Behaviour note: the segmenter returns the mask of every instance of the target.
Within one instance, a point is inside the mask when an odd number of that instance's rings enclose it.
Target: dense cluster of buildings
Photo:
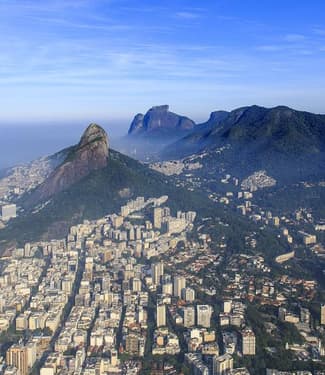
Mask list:
[[[247,312],[248,304],[254,302],[277,309],[279,322],[294,324],[308,342],[302,347],[288,345],[287,350],[294,350],[298,359],[308,351],[321,355],[324,350],[321,341],[311,327],[311,312],[301,304],[296,310],[289,302],[292,296],[305,301],[311,300],[318,285],[313,280],[295,279],[287,274],[271,278],[271,266],[261,255],[228,254],[226,237],[221,237],[216,251],[210,247],[211,239],[200,226],[193,234],[196,212],[173,212],[167,204],[168,196],[146,199],[139,197],[122,206],[119,212],[94,221],[87,221],[71,227],[66,239],[34,243],[13,250],[11,257],[3,258],[0,263],[0,330],[4,333],[14,332],[10,339],[13,344],[6,348],[0,361],[0,373],[7,375],[25,375],[34,372],[44,375],[84,375],[140,374],[149,357],[157,360],[157,369],[152,368],[152,374],[179,374],[167,359],[184,357],[183,363],[192,375],[248,375],[247,368],[235,366],[239,359],[256,357],[258,349],[256,333]],[[269,332],[277,332],[273,319],[264,323]],[[325,325],[325,305],[322,305],[319,325]],[[255,247],[254,235],[246,237],[247,246]],[[160,359],[167,363],[159,373]]]
[[[15,197],[16,198],[20,196],[24,193],[33,189],[44,181],[45,177],[46,178],[56,165],[60,163],[60,158],[58,157],[55,159],[51,159],[51,157],[42,157],[31,162],[23,165],[16,166],[7,170],[6,174],[0,179],[0,201],[4,201],[9,202]]]
[[[178,212],[174,218],[167,206],[160,208],[169,198],[164,196],[157,199],[146,200],[140,197],[123,206],[119,215],[114,214],[93,222],[86,221],[82,224],[71,227],[69,235],[63,240],[26,244],[24,248],[15,249],[11,257],[3,260],[0,280],[1,290],[1,330],[5,331],[13,328],[21,338],[17,343],[10,346],[7,350],[3,367],[5,374],[28,375],[35,367],[43,375],[66,374],[121,373],[126,368],[133,372],[131,364],[121,364],[119,356],[123,354],[139,358],[144,357],[148,330],[148,310],[149,292],[144,282],[145,276],[151,277],[151,269],[138,261],[144,258],[149,259],[162,253],[178,242],[177,238],[178,234],[183,238],[186,231],[192,229],[195,216],[194,212]],[[171,354],[179,353],[178,338],[175,333],[159,333],[155,334],[158,344],[163,340],[168,340],[165,352]],[[143,209],[150,206],[152,215],[145,216]],[[157,270],[156,279],[161,271]],[[154,346],[149,349],[154,352]]]
[[[11,257],[7,259],[1,270],[0,281],[0,332],[7,330],[14,321],[28,305],[34,288],[36,288],[39,282],[45,263],[43,259],[32,257],[26,252],[26,257],[22,258]],[[26,250],[30,247],[27,245]]]

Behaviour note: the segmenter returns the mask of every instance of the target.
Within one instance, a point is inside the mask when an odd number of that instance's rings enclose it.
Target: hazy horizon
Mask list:
[[[78,143],[83,132],[89,123],[80,124],[71,122],[65,124],[61,122],[51,123],[33,125],[29,123],[6,126],[1,127],[2,135],[0,139],[1,158],[0,165],[0,170],[14,166],[19,164],[23,164],[44,156],[50,155],[70,146]],[[121,122],[118,126],[107,126],[103,121],[101,125],[108,133],[110,144],[114,145],[117,140],[125,135],[128,127],[124,127]]]
[[[109,138],[110,146],[117,149],[121,146],[120,139],[127,135],[133,116],[132,118],[115,120],[110,119],[88,118],[75,120],[59,121],[44,121],[40,120],[37,122],[27,121],[23,122],[15,121],[6,122],[0,121],[0,128],[2,132],[2,136],[0,139],[1,159],[0,164],[0,170],[29,162],[38,158],[52,154],[77,143],[83,132],[89,124],[94,122],[102,126],[106,131]],[[211,110],[204,116],[194,118],[185,113],[178,113],[189,117],[198,124],[202,123],[208,120],[210,114],[213,110]],[[170,106],[170,110],[174,112],[173,106]],[[222,108],[216,108],[215,110],[222,110]],[[141,112],[145,113],[148,109]],[[236,109],[232,107],[230,110]]]
[[[193,0],[166,0],[163,4],[146,0],[139,3],[134,0],[81,0],[35,1],[1,0],[0,5],[0,31],[4,37],[0,41],[0,89],[1,99],[0,128],[2,132],[0,169],[52,153],[77,142],[84,128],[91,122],[96,122],[105,128],[112,140],[125,135],[135,114],[144,113],[154,105],[169,104],[172,112],[189,117],[197,123],[206,121],[212,111],[233,109],[254,104],[267,107],[285,105],[295,109],[324,114],[325,78],[323,73],[325,60],[325,30],[323,25],[324,3],[316,0],[308,5],[291,0],[285,1],[276,0],[269,4],[249,0],[244,3],[240,0],[208,0],[200,4]]]

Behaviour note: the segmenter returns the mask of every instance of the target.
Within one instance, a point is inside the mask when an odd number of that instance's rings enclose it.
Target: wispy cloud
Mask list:
[[[292,55],[300,55],[309,56],[315,54],[320,51],[321,47],[324,43],[322,39],[318,38],[312,37],[312,35],[315,31],[313,29],[307,34],[289,33],[279,37],[274,37],[272,43],[266,44],[262,44],[256,47],[257,50],[261,52],[278,53],[284,53]]]
[[[321,27],[315,22],[309,30],[283,25],[277,29],[264,18],[238,12],[226,5],[221,8],[217,2],[199,2],[192,0],[166,0],[162,2],[143,0],[140,7],[137,0],[0,0],[0,34],[6,37],[0,38],[0,93],[3,99],[3,107],[8,113],[16,108],[18,102],[25,111],[53,111],[53,107],[65,106],[69,109],[74,103],[81,111],[88,106],[84,104],[92,103],[93,110],[100,111],[99,105],[111,104],[118,111],[125,111],[125,101],[131,111],[132,106],[163,102],[192,103],[194,107],[215,101],[219,97],[238,103],[241,95],[253,100],[253,88],[261,95],[274,95],[271,86],[285,82],[313,81],[315,75],[321,76],[323,54],[325,43]],[[50,103],[40,108],[39,102]],[[250,90],[248,97],[244,95]]]
[[[261,45],[256,47],[256,50],[263,52],[276,54],[280,54],[280,52],[282,57],[285,53],[287,58],[292,55],[301,55],[308,56],[312,55],[316,52],[319,51],[319,47],[315,46],[310,46],[302,44],[303,45],[297,45],[277,44],[279,45],[274,44],[272,45]]]
[[[285,35],[284,40],[288,42],[302,42],[306,40],[307,38],[306,36],[301,34],[297,34],[293,33],[294,34],[289,34]]]
[[[318,26],[313,28],[313,33],[320,36],[325,36],[325,29],[324,27],[320,27]]]
[[[263,45],[257,46],[257,50],[261,51],[270,52],[276,52],[284,50],[286,47],[282,45],[273,45],[269,44],[271,45]]]
[[[188,20],[192,20],[200,18],[202,15],[196,12],[190,11],[182,11],[178,12],[174,15],[178,18]]]
[[[52,1],[48,0],[44,0],[37,2],[30,0],[21,1],[19,0],[2,0],[0,3],[0,10],[7,13],[12,12],[18,12],[18,14],[42,14],[40,13],[46,14],[62,12],[69,10],[78,10],[89,7],[91,4],[90,0],[63,0],[65,1],[55,0]],[[95,4],[96,0],[94,0]]]

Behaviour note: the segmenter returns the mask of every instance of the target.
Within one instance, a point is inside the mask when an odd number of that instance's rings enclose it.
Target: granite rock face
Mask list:
[[[166,105],[152,107],[145,115],[138,113],[134,118],[129,129],[128,134],[131,135],[174,135],[192,130],[195,126],[195,122],[187,117],[179,115],[169,111],[169,107],[170,106]]]
[[[212,125],[217,124],[221,122],[226,119],[229,114],[229,112],[225,111],[213,111],[215,112],[211,112],[209,119],[207,122],[208,123]]]
[[[83,134],[78,145],[71,147],[66,158],[50,175],[27,199],[28,205],[34,205],[40,202],[45,201],[54,195],[66,189],[88,175],[93,171],[106,167],[108,163],[109,147],[107,134],[103,128],[96,124],[90,124]]]

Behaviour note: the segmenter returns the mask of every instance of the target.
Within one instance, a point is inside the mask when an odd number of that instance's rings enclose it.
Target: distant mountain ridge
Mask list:
[[[212,128],[217,125],[221,123],[227,118],[230,112],[221,110],[212,112],[211,113],[209,118],[206,122],[199,124],[198,125],[196,129],[196,130],[200,132],[201,131],[204,129],[208,130],[208,129]]]
[[[279,178],[285,178],[302,179],[308,176],[324,175],[325,151],[325,115],[320,115],[299,111],[283,106],[272,108],[267,108],[255,106],[241,108],[215,115],[211,115],[209,121],[196,127],[194,131],[166,147],[161,153],[162,159],[177,159],[202,152],[210,153],[219,148],[228,147],[220,158],[214,160],[209,157],[209,163],[220,163],[239,175],[244,175],[260,169],[266,169]]]
[[[243,144],[250,144],[261,141],[261,146],[269,148],[274,147],[277,151],[286,153],[291,152],[297,153],[302,152],[322,152],[325,148],[325,115],[318,115],[306,112],[298,111],[292,109],[284,106],[280,106],[270,109],[257,106],[238,108],[230,112],[213,112],[207,122],[196,127],[196,130],[170,146],[170,151],[175,146],[180,153],[187,153],[184,146],[189,145],[194,145],[194,152],[205,147],[212,147],[225,142],[237,142]]]

